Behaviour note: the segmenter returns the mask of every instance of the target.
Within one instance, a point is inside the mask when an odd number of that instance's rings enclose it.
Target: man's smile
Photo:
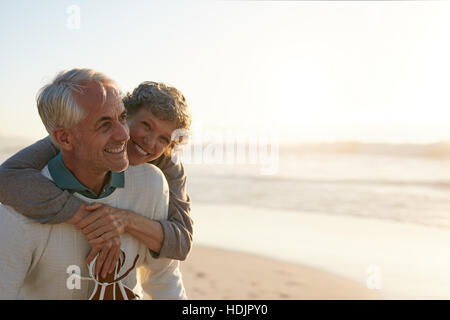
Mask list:
[[[124,152],[125,150],[125,148],[126,144],[124,144],[118,147],[113,147],[115,148],[109,147],[108,149],[108,147],[104,149],[105,152],[113,154],[119,154]]]

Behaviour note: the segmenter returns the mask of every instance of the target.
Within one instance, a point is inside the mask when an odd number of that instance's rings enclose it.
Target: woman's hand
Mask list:
[[[148,248],[156,253],[160,252],[164,238],[164,234],[161,224],[158,222],[142,216],[131,211],[115,208],[108,205],[95,203],[84,208],[88,213],[74,225],[81,230],[86,237],[93,248],[88,257],[89,262],[100,252],[96,265],[96,275],[102,270],[102,276],[105,277],[107,272],[112,272],[120,256],[120,235],[126,232],[143,243]],[[103,263],[106,265],[102,268]]]
[[[86,259],[87,265],[94,259],[97,254],[99,255],[96,262],[95,275],[102,273],[102,277],[105,278],[107,274],[113,272],[120,256],[120,250],[121,242],[120,235],[125,232],[125,228],[127,223],[127,214],[125,210],[118,209],[104,204],[96,203],[87,206],[83,204],[77,212],[68,222],[76,226],[76,228],[81,230],[93,248]]]
[[[107,241],[119,236],[124,233],[129,222],[128,215],[129,217],[128,211],[126,210],[115,208],[105,204],[95,203],[84,208],[88,211],[91,211],[91,213],[82,218],[75,226],[80,229],[92,245],[96,245]]]

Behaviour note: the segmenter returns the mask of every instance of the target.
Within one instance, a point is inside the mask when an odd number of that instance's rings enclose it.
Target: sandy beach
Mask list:
[[[448,274],[450,259],[448,252],[450,240],[449,229],[428,227],[417,225],[377,219],[267,209],[242,206],[219,206],[194,203],[192,213],[195,223],[194,241],[196,245],[229,250],[232,252],[203,254],[203,249],[194,249],[185,268],[192,262],[195,271],[209,274],[213,268],[207,266],[217,263],[220,269],[224,264],[229,269],[228,273],[245,274],[262,283],[265,278],[269,287],[268,292],[277,292],[280,285],[298,279],[306,282],[295,291],[299,299],[310,293],[309,288],[316,288],[317,298],[325,299],[336,294],[355,296],[351,290],[333,291],[333,285],[322,285],[319,280],[320,276],[314,278],[302,270],[319,271],[347,279],[365,288],[369,279],[376,274],[380,282],[377,292],[383,299],[448,299],[450,295],[450,278]],[[271,277],[276,277],[277,266],[285,263],[291,263],[285,266],[295,271],[295,275],[273,279],[278,286],[270,286]],[[257,255],[252,262],[246,263],[247,256],[234,256],[234,252],[246,252]],[[238,285],[241,291],[249,286]],[[278,294],[273,294],[273,298],[279,298]],[[239,259],[239,263],[230,264]],[[298,266],[307,266],[306,270]],[[234,281],[232,275],[228,281]],[[247,294],[237,292],[240,296]],[[203,268],[199,271],[197,265]]]
[[[181,264],[181,268],[188,298],[193,300],[200,299],[210,300],[215,299],[241,299],[245,300],[266,299],[379,299],[377,292],[366,288],[359,283],[312,268],[299,265],[261,257],[256,255],[195,245],[188,259]]]

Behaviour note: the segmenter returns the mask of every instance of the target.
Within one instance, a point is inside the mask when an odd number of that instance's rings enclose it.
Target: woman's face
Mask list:
[[[160,157],[169,146],[171,139],[172,132],[177,128],[175,122],[162,120],[158,119],[151,111],[142,108],[136,113],[128,118],[128,123],[130,130],[130,139],[127,145],[127,151],[130,165],[137,165],[154,160]]]

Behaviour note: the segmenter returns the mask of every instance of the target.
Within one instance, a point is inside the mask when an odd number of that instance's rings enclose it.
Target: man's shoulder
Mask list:
[[[126,181],[131,182],[134,184],[142,185],[155,186],[161,186],[168,183],[167,182],[163,173],[159,168],[154,165],[147,163],[134,166],[129,166],[125,173],[125,177]]]
[[[133,211],[151,219],[167,219],[167,210],[162,209],[161,201],[168,201],[169,197],[169,188],[166,180],[161,170],[154,166],[149,164],[144,164],[136,166],[130,166],[125,172],[125,187],[120,193],[126,195],[127,201],[132,201]]]
[[[16,229],[20,229],[24,232],[28,232],[32,229],[39,228],[37,227],[42,226],[37,222],[20,214],[11,207],[0,203],[0,224],[2,228],[8,229],[12,228]]]
[[[156,174],[158,175],[163,174],[161,170],[157,166],[150,163],[142,163],[144,164],[136,165],[130,165],[125,172],[133,173],[141,173]]]

